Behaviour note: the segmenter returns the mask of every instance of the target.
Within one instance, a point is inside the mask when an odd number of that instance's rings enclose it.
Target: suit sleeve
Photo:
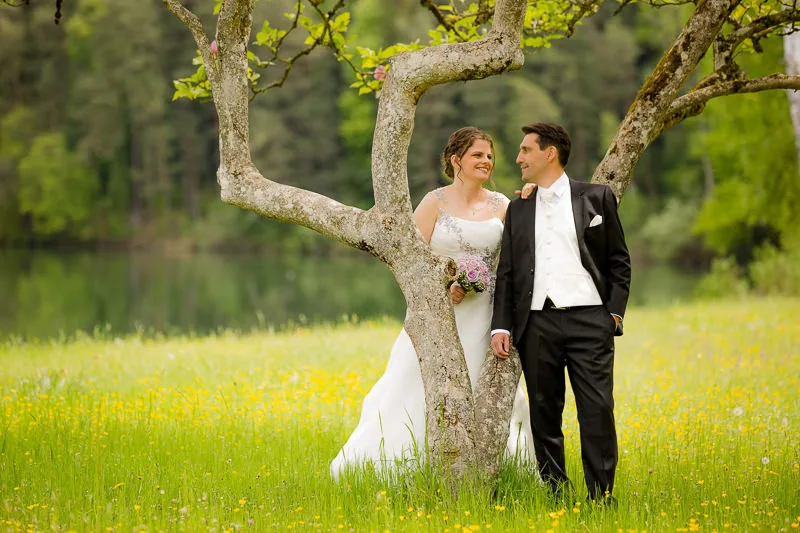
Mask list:
[[[609,187],[604,187],[603,205],[606,216],[606,248],[608,256],[608,275],[609,289],[607,307],[611,313],[624,317],[629,295],[631,274],[631,262],[618,212],[617,202],[613,193]]]
[[[511,331],[513,323],[513,262],[513,252],[511,239],[513,218],[513,203],[508,206],[502,239],[500,255],[497,271],[493,313],[491,330],[502,329]]]

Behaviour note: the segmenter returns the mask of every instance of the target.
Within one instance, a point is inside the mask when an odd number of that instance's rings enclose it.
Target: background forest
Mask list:
[[[214,106],[183,100],[172,102],[172,80],[189,75],[195,50],[190,35],[159,1],[81,0],[68,4],[62,25],[54,25],[51,1],[0,11],[0,249],[115,250],[250,252],[288,257],[343,255],[343,249],[305,229],[264,219],[220,202],[215,175],[218,159]],[[693,271],[713,271],[696,289],[707,295],[745,291],[753,287],[762,292],[800,292],[800,252],[795,221],[800,193],[797,156],[786,93],[773,91],[712,100],[703,114],[664,134],[646,151],[620,209],[636,265],[668,264]],[[573,135],[573,152],[567,171],[573,177],[586,180],[603,154],[619,122],[642,83],[688,14],[680,8],[630,7],[615,15],[616,4],[609,4],[578,28],[573,36],[528,56],[523,70],[491,79],[433,88],[420,103],[409,159],[409,180],[414,203],[429,189],[445,183],[439,168],[439,154],[451,131],[468,123],[492,132],[499,152],[495,175],[498,189],[511,196],[519,181],[515,160],[521,125],[533,121],[557,121]],[[360,96],[351,88],[352,73],[321,49],[296,64],[285,86],[253,100],[251,116],[251,144],[255,163],[270,179],[320,192],[360,208],[373,205],[369,158],[376,107],[375,96]],[[368,47],[421,38],[432,23],[430,14],[411,1],[353,0],[351,34]],[[761,42],[764,51],[742,60],[752,75],[783,71],[781,38]],[[280,21],[291,1],[259,2],[256,20]],[[191,9],[211,19],[212,2],[186,1]],[[0,276],[0,288],[13,289],[17,274]],[[19,270],[6,253],[6,273]]]

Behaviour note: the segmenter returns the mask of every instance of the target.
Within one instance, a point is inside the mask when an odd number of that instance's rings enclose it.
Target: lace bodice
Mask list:
[[[485,264],[490,275],[490,283],[488,289],[490,295],[494,295],[495,275],[502,237],[503,224],[499,217],[481,221],[475,221],[456,217],[440,208],[438,218],[434,227],[430,244],[434,253],[452,258],[457,261],[464,255],[473,255]]]

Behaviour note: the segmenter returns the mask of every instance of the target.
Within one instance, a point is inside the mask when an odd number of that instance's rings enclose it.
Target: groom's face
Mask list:
[[[535,182],[542,172],[550,163],[548,152],[549,147],[543,150],[539,147],[538,140],[538,134],[534,133],[530,133],[525,136],[520,146],[520,150],[516,160],[521,169],[521,179],[525,182]]]

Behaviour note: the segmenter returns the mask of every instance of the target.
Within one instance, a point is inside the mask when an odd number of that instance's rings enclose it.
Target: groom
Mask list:
[[[491,344],[496,357],[508,357],[511,333],[519,352],[531,404],[531,421],[535,449],[541,477],[557,495],[569,484],[565,463],[562,416],[565,400],[565,366],[575,395],[580,432],[583,467],[590,500],[613,503],[612,493],[617,459],[617,442],[613,410],[614,335],[622,335],[622,320],[628,299],[631,269],[629,256],[617,211],[617,202],[609,186],[573,181],[563,172],[569,158],[571,139],[563,127],[553,124],[535,123],[521,128],[525,135],[516,161],[521,167],[523,181],[537,185],[531,197],[512,201],[507,210],[496,284]]]

